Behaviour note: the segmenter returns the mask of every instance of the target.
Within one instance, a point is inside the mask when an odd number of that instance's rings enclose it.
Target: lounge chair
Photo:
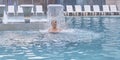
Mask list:
[[[66,12],[65,12],[67,16],[73,16],[74,14],[74,13],[72,5],[66,5]]]
[[[91,6],[89,5],[84,5],[84,16],[91,15],[92,11],[91,10]]]
[[[82,9],[81,5],[75,5],[75,15],[77,16],[81,16],[82,14]]]
[[[15,14],[15,10],[14,5],[9,5],[8,8],[7,15],[10,16],[14,16]]]
[[[44,14],[42,5],[36,5],[36,15]]]
[[[17,14],[20,15],[24,15],[23,10],[24,9],[20,6],[18,6],[18,9]]]
[[[111,15],[119,15],[120,12],[117,10],[117,6],[115,5],[110,5],[110,9]]]
[[[103,12],[102,10],[103,14],[104,15],[110,15],[110,12],[109,5],[103,5]]]
[[[100,9],[99,5],[93,5],[93,15],[100,15],[101,12]]]

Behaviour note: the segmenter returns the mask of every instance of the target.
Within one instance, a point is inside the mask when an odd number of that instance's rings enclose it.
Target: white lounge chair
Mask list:
[[[75,14],[74,13],[72,5],[66,5],[66,14],[67,16],[71,16]]]
[[[76,16],[82,15],[82,9],[81,5],[75,5],[75,12]]]
[[[18,6],[18,9],[17,14],[19,15],[23,15],[24,13],[23,12],[23,8],[20,6]]]
[[[99,5],[93,5],[93,15],[100,15],[101,12],[100,9]]]
[[[102,10],[103,14],[104,15],[109,15],[110,12],[109,5],[103,5],[103,12]]]
[[[43,14],[44,14],[42,5],[36,5],[36,15]]]
[[[115,5],[110,5],[110,9],[111,15],[115,15],[120,13],[117,9],[117,6]]]
[[[9,5],[8,8],[7,15],[12,16],[16,15],[15,14],[15,10],[14,5]]]
[[[84,16],[91,15],[91,11],[92,13],[90,5],[84,5]]]

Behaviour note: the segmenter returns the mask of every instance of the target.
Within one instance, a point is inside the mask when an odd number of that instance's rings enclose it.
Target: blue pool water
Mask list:
[[[36,31],[1,31],[0,34],[0,60],[118,60],[120,59],[119,55],[120,57],[120,17],[66,17],[65,19],[67,23],[67,29],[62,31],[62,32],[55,34],[49,33],[44,30]]]

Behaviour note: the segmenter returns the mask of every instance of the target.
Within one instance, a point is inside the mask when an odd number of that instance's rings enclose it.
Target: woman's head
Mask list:
[[[51,23],[51,24],[53,28],[57,28],[57,21],[56,20],[52,20]]]

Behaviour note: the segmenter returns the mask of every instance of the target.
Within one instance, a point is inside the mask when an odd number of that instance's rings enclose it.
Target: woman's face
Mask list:
[[[55,28],[57,27],[57,21],[55,20],[54,19],[51,23],[52,27]]]

